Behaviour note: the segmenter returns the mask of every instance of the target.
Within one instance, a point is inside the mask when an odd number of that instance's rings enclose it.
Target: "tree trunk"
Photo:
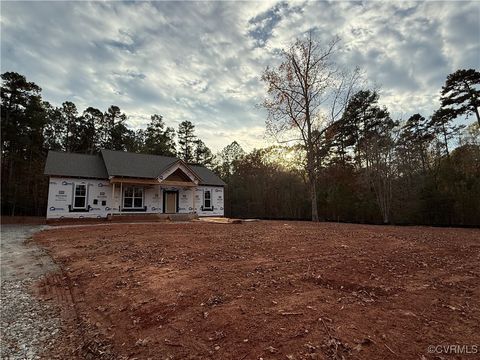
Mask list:
[[[318,210],[317,200],[316,183],[314,176],[310,176],[310,186],[311,198],[312,216],[312,220],[313,222],[317,222],[319,221]]]
[[[389,175],[385,174],[385,178],[383,180],[383,190],[382,188],[383,196],[383,223],[387,225],[390,221],[389,217],[390,209],[390,189],[388,176]]]
[[[480,126],[480,115],[477,107],[474,105],[474,109],[476,116],[479,126]]]
[[[449,156],[449,151],[448,142],[447,133],[446,129],[444,125],[442,125],[444,140],[445,144],[445,148],[447,156],[448,158]]]
[[[471,100],[473,104],[473,109],[475,113],[479,125],[480,127],[480,115],[478,109],[476,105],[476,99],[475,95],[470,87],[466,81],[464,81],[464,83],[470,96],[472,100]]]
[[[387,212],[385,208],[384,210],[383,213],[383,223],[385,224],[389,224],[389,217]]]

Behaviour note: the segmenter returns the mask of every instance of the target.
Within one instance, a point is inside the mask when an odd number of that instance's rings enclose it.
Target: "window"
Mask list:
[[[210,190],[205,190],[204,193],[204,209],[209,210],[212,208],[211,199],[211,194]]]
[[[124,198],[123,207],[126,208],[133,209],[138,208],[142,208],[143,206],[143,188],[139,187],[130,186],[125,188],[124,193]]]
[[[86,185],[84,184],[76,184],[75,187],[73,208],[76,209],[85,209],[87,204],[86,197]]]

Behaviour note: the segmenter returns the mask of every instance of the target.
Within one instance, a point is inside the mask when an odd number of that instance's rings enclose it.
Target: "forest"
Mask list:
[[[442,106],[432,114],[414,114],[407,119],[393,120],[386,106],[382,106],[378,91],[364,88],[350,94],[340,115],[320,131],[312,127],[310,136],[317,134],[315,142],[308,144],[300,142],[286,143],[245,152],[236,141],[215,154],[195,135],[195,125],[188,121],[182,122],[177,129],[167,126],[167,120],[155,113],[145,129],[135,130],[127,125],[127,116],[117,105],[102,110],[91,107],[82,110],[69,100],[58,106],[49,103],[42,98],[41,88],[18,73],[6,72],[1,75],[1,215],[45,215],[48,180],[43,174],[44,163],[49,150],[95,154],[102,148],[180,157],[187,162],[207,166],[216,172],[226,183],[226,217],[312,220],[312,184],[318,220],[364,223],[415,224],[442,226],[480,226],[480,127],[478,117],[480,73],[472,69],[458,71],[447,76],[441,99]],[[269,86],[270,95],[277,79],[268,68],[262,78]],[[459,126],[456,118],[467,117],[468,125]],[[269,116],[267,130],[273,123]],[[468,122],[476,112],[477,119]]]

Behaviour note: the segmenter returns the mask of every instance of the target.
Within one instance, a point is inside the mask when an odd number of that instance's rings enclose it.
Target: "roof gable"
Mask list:
[[[177,169],[169,175],[163,180],[167,181],[192,181],[190,177],[183,171],[181,169]]]
[[[186,163],[183,160],[179,159],[178,160],[162,172],[159,177],[162,180],[166,180],[170,175],[179,170],[187,177],[189,178],[189,181],[196,182],[198,182],[202,180],[200,176]]]

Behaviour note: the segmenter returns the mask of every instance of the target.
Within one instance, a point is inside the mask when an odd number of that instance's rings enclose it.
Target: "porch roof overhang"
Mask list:
[[[118,177],[111,177],[109,180],[111,184],[118,184],[123,183],[121,184],[142,185],[155,185],[168,186],[189,187],[195,187],[199,185],[194,182],[173,181],[156,179],[140,178]]]
[[[160,184],[160,180],[158,179],[139,178],[121,177],[112,177],[108,180],[113,184],[120,183],[127,184],[156,185]]]
[[[160,182],[160,185],[167,186],[171,186],[188,187],[195,187],[199,184],[193,183],[195,182],[191,182],[173,181],[164,180]]]

